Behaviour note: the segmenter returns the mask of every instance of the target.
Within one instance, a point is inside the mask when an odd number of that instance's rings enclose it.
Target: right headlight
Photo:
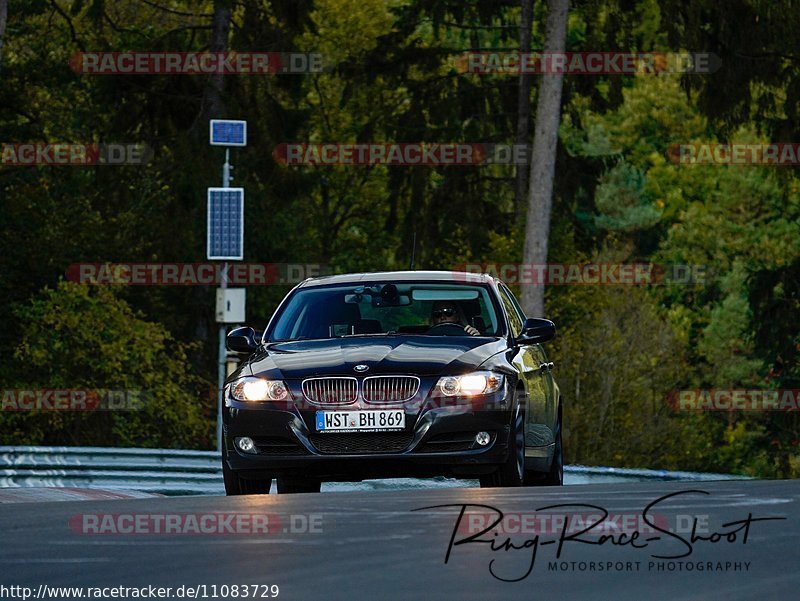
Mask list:
[[[231,395],[233,399],[240,401],[279,401],[286,400],[289,396],[288,388],[282,380],[270,380],[262,378],[252,377],[245,377],[232,384],[231,391]]]
[[[458,376],[449,376],[441,377],[437,383],[436,390],[441,394],[445,396],[474,396],[490,394],[495,392],[503,386],[504,382],[504,376],[490,371],[478,371]]]

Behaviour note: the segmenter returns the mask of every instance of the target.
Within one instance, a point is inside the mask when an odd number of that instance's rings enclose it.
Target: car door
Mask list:
[[[527,394],[526,405],[526,446],[531,447],[547,446],[555,441],[554,430],[557,417],[557,389],[551,371],[552,366],[540,344],[524,344],[518,346],[513,362],[519,370],[521,378],[524,382]],[[526,318],[517,300],[505,285],[501,284],[498,287],[511,330],[516,339]]]

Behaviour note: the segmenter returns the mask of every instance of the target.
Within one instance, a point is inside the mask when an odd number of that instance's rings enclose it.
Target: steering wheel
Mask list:
[[[433,326],[427,330],[426,334],[442,335],[455,336],[459,335],[463,336],[467,334],[462,325],[450,322],[443,322],[445,323],[440,323]]]

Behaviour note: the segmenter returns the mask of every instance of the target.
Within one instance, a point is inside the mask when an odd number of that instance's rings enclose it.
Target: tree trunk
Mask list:
[[[549,73],[543,75],[539,90],[531,163],[523,263],[527,265],[542,265],[547,263],[553,185],[563,79],[563,73]],[[561,53],[565,52],[567,19],[570,0],[548,0],[548,12],[544,53]],[[544,313],[544,282],[522,284],[522,307],[529,317],[541,317]]]
[[[212,21],[212,35],[210,47],[210,52],[215,53],[227,52],[231,18],[231,0],[215,0]],[[224,88],[224,73],[215,73],[210,76],[204,94],[201,115],[201,122],[207,130],[207,123],[208,119],[225,117],[225,108],[222,96]]]
[[[516,144],[521,146],[528,143],[529,135],[531,75],[520,72],[519,81],[517,111]],[[521,0],[521,17],[519,39],[519,52],[522,54],[531,52],[531,33],[533,10],[533,0]],[[527,165],[516,165],[515,208],[517,219],[521,221],[524,217],[526,204],[528,175]]]
[[[2,69],[3,50],[4,46],[5,37],[7,20],[7,0],[0,0],[0,69]]]
[[[223,96],[225,75],[221,73],[215,73],[210,75],[203,93],[198,122],[200,127],[196,131],[203,141],[207,141],[208,123],[209,119],[226,117]],[[212,21],[212,33],[209,51],[213,53],[227,52],[231,18],[231,10],[232,0],[215,0]],[[207,306],[210,287],[206,286],[198,286],[193,293],[194,301],[200,316],[195,326],[195,340],[208,341],[210,326],[216,325],[208,323],[208,312],[203,307]]]

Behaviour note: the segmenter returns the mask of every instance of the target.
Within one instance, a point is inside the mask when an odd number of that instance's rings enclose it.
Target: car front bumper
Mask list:
[[[324,480],[358,481],[363,479],[394,477],[429,477],[439,475],[467,477],[490,473],[505,461],[512,417],[511,399],[504,394],[480,402],[452,401],[452,406],[405,405],[406,425],[403,431],[374,433],[320,433],[313,430],[316,408],[308,407],[299,410],[293,403],[246,403],[227,398],[223,413],[224,457],[229,467],[244,478],[289,477],[318,478]],[[241,437],[250,437],[255,443],[257,452],[243,452],[235,442]],[[479,446],[474,437],[480,432],[489,432],[490,444]]]

